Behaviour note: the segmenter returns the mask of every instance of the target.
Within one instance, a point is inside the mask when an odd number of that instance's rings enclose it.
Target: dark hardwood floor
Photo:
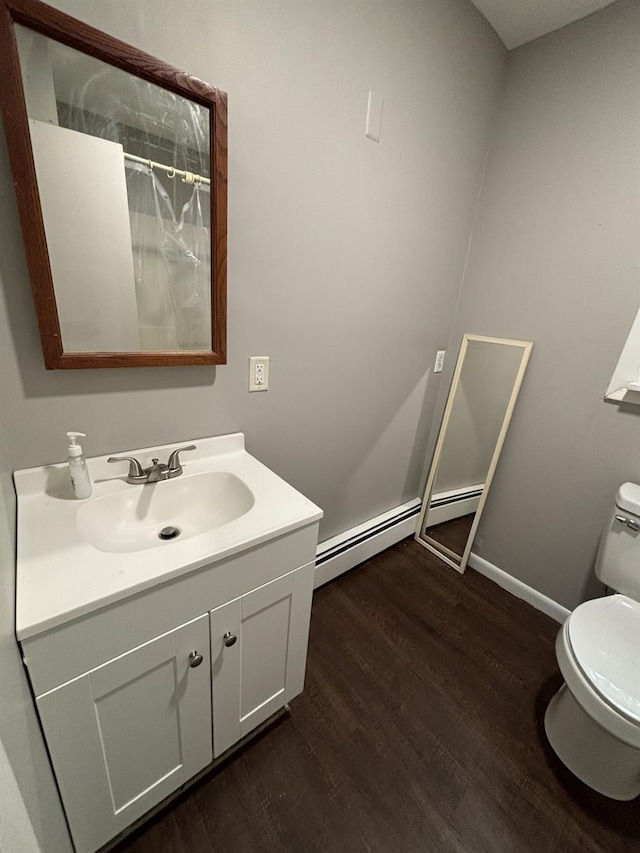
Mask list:
[[[610,853],[640,851],[640,804],[612,802],[582,785],[560,764],[545,741],[542,720],[546,704],[560,683],[553,647],[557,624],[471,570],[461,577],[412,540],[408,539],[315,593],[305,693],[292,702],[291,713],[217,769],[117,848],[118,853],[274,853],[351,852],[400,853]]]
[[[475,516],[475,512],[428,528],[427,527],[426,534],[449,550],[461,557],[463,555]]]

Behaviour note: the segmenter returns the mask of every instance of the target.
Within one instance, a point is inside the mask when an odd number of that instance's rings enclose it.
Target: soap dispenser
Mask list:
[[[86,462],[81,445],[78,443],[78,439],[86,437],[82,432],[67,432],[68,442],[68,464],[72,488],[75,499],[85,499],[91,496],[92,492],[92,487]]]

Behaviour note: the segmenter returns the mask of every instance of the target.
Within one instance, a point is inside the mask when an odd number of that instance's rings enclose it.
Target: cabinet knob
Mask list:
[[[189,658],[189,666],[192,668],[198,667],[203,661],[203,656],[194,650],[190,653]]]
[[[230,647],[234,645],[237,640],[237,636],[230,632],[226,632],[223,636],[224,644],[226,647]]]

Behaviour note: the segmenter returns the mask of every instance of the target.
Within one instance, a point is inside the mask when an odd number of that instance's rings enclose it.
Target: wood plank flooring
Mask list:
[[[475,519],[475,512],[428,528],[426,530],[427,536],[459,556],[461,558],[464,552],[474,519]],[[460,564],[460,560],[455,561]]]
[[[560,684],[553,645],[558,625],[471,570],[461,577],[412,540],[406,540],[315,593],[305,693],[292,702],[291,713],[193,788],[117,848],[118,853],[277,853],[361,853],[611,853],[640,851],[640,801],[616,804],[583,786],[562,766],[546,743],[541,719],[549,699]]]

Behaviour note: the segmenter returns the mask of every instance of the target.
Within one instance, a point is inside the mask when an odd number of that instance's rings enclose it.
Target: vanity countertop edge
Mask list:
[[[320,522],[323,511],[246,451],[242,432],[122,452],[117,455],[137,455],[143,462],[153,455],[165,454],[187,443],[195,443],[198,448],[183,459],[185,476],[212,470],[234,473],[250,484],[256,503],[245,515],[215,530],[187,539],[167,542],[158,547],[124,553],[105,553],[78,539],[72,542],[66,534],[83,502],[71,498],[66,462],[17,471],[13,477],[18,498],[17,551],[16,635],[19,640],[28,639],[138,593],[165,583],[299,529]],[[86,459],[94,485],[105,495],[127,489],[162,488],[163,482],[148,486],[131,486],[125,482],[126,465],[120,469],[107,463],[108,455]]]

